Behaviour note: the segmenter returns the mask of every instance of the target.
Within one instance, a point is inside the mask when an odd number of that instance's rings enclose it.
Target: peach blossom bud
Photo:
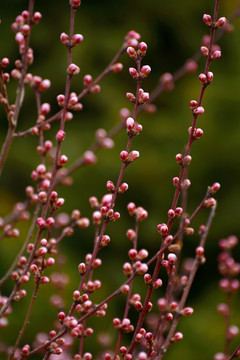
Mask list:
[[[110,237],[107,235],[103,235],[101,240],[101,244],[100,242],[101,246],[105,247],[106,246],[107,246],[110,241]]]
[[[169,230],[168,231],[168,227],[167,225],[163,223],[164,224],[158,224],[157,227],[158,232],[163,236],[166,236],[167,235]]]
[[[130,249],[128,252],[129,259],[130,258],[133,262],[137,257],[137,253],[138,253],[136,249]]]
[[[121,72],[123,68],[123,64],[121,63],[117,63],[113,65],[112,66],[112,72],[115,73]]]
[[[98,93],[102,90],[101,89],[100,85],[96,84],[97,85],[94,85],[90,88],[89,93],[94,94]]]
[[[111,192],[114,192],[115,190],[115,186],[112,181],[109,180],[109,182],[108,180],[106,185],[107,189]]]
[[[128,189],[128,184],[127,183],[123,183],[119,186],[118,190],[118,194],[121,194],[127,191]]]
[[[43,15],[39,12],[35,12],[33,15],[32,19],[35,24],[36,24],[41,20],[42,16]]]
[[[50,88],[51,84],[50,80],[48,79],[44,79],[41,83],[39,89],[40,91],[44,91]]]
[[[188,166],[191,162],[192,158],[190,155],[186,155],[188,156],[185,156],[183,160],[183,164],[184,166]]]
[[[198,139],[203,136],[203,130],[199,128],[197,130],[196,128],[195,135],[196,139]]]
[[[129,46],[127,49],[127,54],[131,57],[135,58],[137,56],[136,49],[135,51],[134,47]]]
[[[229,314],[229,306],[227,304],[223,303],[219,304],[218,303],[217,310],[219,313],[221,315],[225,317],[227,317]]]
[[[126,95],[127,99],[134,103],[135,103],[136,97],[135,98],[134,94],[130,93],[126,93]]]
[[[192,110],[196,108],[198,104],[199,103],[195,100],[191,100],[189,103],[190,109]]]
[[[176,332],[171,340],[171,342],[173,342],[174,343],[183,339],[183,334],[180,332]]]
[[[126,162],[128,159],[128,152],[126,151],[121,151],[120,156],[120,157],[122,161],[122,162]]]
[[[80,68],[75,64],[73,63],[69,65],[67,69],[67,73],[72,76],[76,75],[80,72]]]
[[[56,135],[56,139],[58,142],[62,142],[65,138],[65,132],[63,130],[59,130]]]
[[[40,228],[44,228],[46,224],[45,223],[44,219],[40,217],[38,218],[37,218],[36,222],[38,227]]]
[[[129,74],[135,79],[139,78],[138,77],[138,73],[136,69],[132,67],[130,67],[129,70]]]
[[[69,37],[66,33],[62,32],[64,33],[61,33],[60,38],[61,42],[65,45],[67,45],[69,42]]]
[[[212,17],[210,15],[206,14],[203,15],[203,19],[204,23],[208,26],[211,26],[212,24]]]
[[[184,179],[182,183],[181,184],[181,189],[184,190],[188,189],[190,187],[191,183],[189,179]]]
[[[81,275],[83,275],[85,273],[86,269],[86,264],[84,263],[80,263],[78,266],[78,270]]]
[[[212,81],[214,76],[212,72],[208,72],[207,74],[207,78],[210,83]]]
[[[126,262],[127,263],[124,263],[123,267],[123,271],[126,276],[130,276],[132,273],[133,272],[132,267],[130,263]]]
[[[174,88],[174,84],[173,75],[170,73],[165,73],[160,77],[160,81],[164,89],[165,90],[170,91]]]
[[[224,17],[222,17],[218,19],[215,26],[217,27],[215,28],[219,28],[225,25],[226,23],[226,18]]]
[[[156,289],[162,286],[163,283],[161,279],[159,277],[153,284],[153,288]]]
[[[142,53],[142,56],[144,56],[146,52],[147,48],[147,44],[144,42],[140,42],[138,46],[138,50]]]
[[[73,46],[77,45],[83,41],[83,35],[81,34],[74,34],[71,41]]]
[[[215,182],[210,189],[211,191],[212,196],[214,194],[219,190],[221,185],[217,182]]]
[[[53,266],[55,262],[55,259],[51,257],[47,259],[45,265],[48,267]]]
[[[169,252],[168,257],[169,264],[175,264],[177,261],[177,257],[174,253],[170,253]]]
[[[175,216],[175,211],[173,209],[169,209],[168,213],[168,217],[171,219],[173,219]]]
[[[76,9],[80,6],[81,2],[81,0],[69,0],[69,4],[73,6],[74,9]]]
[[[82,219],[81,217],[78,221],[77,219],[77,223],[76,223],[79,228],[87,228],[90,224],[90,222],[88,218],[84,217]]]
[[[119,318],[115,318],[114,317],[113,322],[114,327],[118,329],[121,328],[121,320]]]
[[[150,73],[151,71],[151,67],[149,65],[146,65],[142,66],[140,73],[140,75],[142,78],[146,78]]]
[[[143,260],[148,257],[148,251],[146,249],[142,249],[138,252],[137,257],[139,260]]]
[[[84,79],[84,85],[87,86],[91,84],[93,79],[92,80],[92,76],[88,74],[86,76],[85,74],[83,81]]]
[[[208,56],[209,52],[209,49],[205,46],[201,46],[200,50],[201,48],[201,52],[204,56]]]
[[[211,197],[211,198],[208,199],[204,201],[204,207],[207,208],[212,207],[216,205],[216,200],[215,199]]]
[[[182,314],[185,316],[191,316],[189,315],[193,314],[194,310],[192,307],[187,307],[182,310]]]
[[[1,67],[5,68],[6,67],[9,65],[9,59],[5,57],[5,59],[4,57],[1,61]]]
[[[177,154],[175,158],[176,158],[177,163],[180,165],[182,164],[183,156],[183,155],[179,153],[180,154]]]
[[[135,231],[132,229],[128,229],[126,233],[126,236],[132,241],[135,239],[136,235]]]
[[[108,149],[109,149],[113,148],[115,144],[114,143],[114,142],[111,138],[107,137],[106,137],[102,140],[101,145],[102,147]]]
[[[215,50],[217,51],[214,51],[212,55],[212,59],[215,60],[221,57],[221,51],[219,50]]]
[[[99,226],[101,222],[102,216],[101,212],[99,211],[95,211],[92,215],[94,225],[97,226]]]
[[[97,162],[97,158],[95,154],[91,151],[86,151],[83,155],[83,157],[85,164],[91,165],[96,163]]]
[[[126,126],[128,130],[132,130],[134,127],[135,122],[133,118],[129,117],[128,117],[126,121]]]
[[[134,150],[133,151],[132,150],[128,156],[128,160],[131,162],[137,159],[137,157],[138,159],[140,155],[138,151]]]
[[[55,221],[53,217],[49,217],[48,219],[47,217],[46,224],[48,227],[52,227],[54,225]]]
[[[202,84],[206,84],[207,82],[207,76],[203,73],[202,72],[199,76],[199,79]]]
[[[127,205],[127,209],[130,215],[133,216],[135,213],[136,206],[135,203],[131,202]]]
[[[20,79],[21,75],[21,72],[19,70],[15,69],[14,68],[11,72],[11,76],[15,79]]]
[[[132,30],[128,32],[126,36],[127,39],[133,39],[140,40],[141,36],[139,33],[134,30]]]
[[[196,251],[195,251],[198,258],[202,258],[204,255],[204,248],[201,246],[200,246],[196,248]]]
[[[187,72],[194,72],[198,69],[198,65],[196,61],[192,59],[188,59],[185,64],[184,67]]]
[[[173,184],[176,188],[177,187],[179,182],[179,178],[178,177],[174,177],[173,180]]]
[[[24,44],[25,40],[24,36],[21,32],[17,32],[19,33],[16,33],[15,38],[16,41],[19,45]]]
[[[25,344],[21,350],[21,354],[24,356],[25,356],[29,353],[30,349],[30,347],[27,343],[26,346]]]
[[[139,99],[139,104],[143,104],[149,101],[149,93],[147,92],[142,92],[144,93],[140,94]]]
[[[65,155],[61,155],[59,159],[58,163],[60,166],[64,166],[68,161],[68,157]]]

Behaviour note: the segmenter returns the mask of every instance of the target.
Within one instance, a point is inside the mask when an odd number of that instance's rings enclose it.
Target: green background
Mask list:
[[[224,328],[223,321],[216,311],[217,303],[224,301],[224,296],[217,287],[219,277],[217,269],[218,240],[231,234],[239,235],[239,178],[240,174],[239,147],[240,130],[239,115],[240,54],[239,45],[239,20],[235,20],[235,32],[223,36],[219,43],[222,48],[222,58],[210,65],[215,77],[213,83],[206,91],[203,102],[206,113],[199,118],[198,126],[204,130],[204,137],[193,145],[189,178],[191,182],[188,210],[192,212],[204,196],[207,186],[216,181],[221,182],[221,189],[217,195],[218,205],[217,212],[206,247],[207,262],[198,274],[188,302],[196,310],[191,318],[183,319],[178,329],[184,332],[184,341],[173,346],[166,355],[166,359],[182,358],[199,360],[203,357],[211,359],[214,353],[222,350]],[[179,81],[172,92],[164,93],[155,102],[158,109],[155,114],[141,114],[137,120],[144,126],[141,135],[134,139],[132,148],[140,151],[140,159],[127,169],[123,179],[129,184],[129,190],[117,200],[116,208],[121,214],[121,220],[109,226],[107,231],[111,236],[111,244],[100,255],[104,264],[94,275],[104,283],[96,301],[103,298],[124,281],[121,266],[127,259],[127,252],[131,245],[125,235],[126,230],[134,225],[126,210],[127,202],[132,201],[148,210],[150,216],[140,227],[139,248],[146,247],[152,255],[160,245],[160,238],[156,230],[156,225],[166,221],[173,195],[172,177],[177,176],[179,170],[174,159],[176,153],[183,151],[188,139],[187,129],[191,124],[192,116],[188,106],[189,100],[198,98],[200,90],[198,74],[203,71],[205,62],[201,59],[197,73],[189,74]],[[90,0],[84,2],[77,13],[75,32],[84,34],[84,42],[73,51],[73,61],[82,68],[80,74],[73,80],[72,91],[81,92],[83,76],[89,73],[96,77],[105,67],[118,50],[126,33],[132,29],[141,33],[143,39],[148,45],[148,51],[143,63],[151,65],[152,73],[143,83],[144,90],[150,92],[158,83],[160,75],[165,72],[174,72],[200,48],[202,36],[208,31],[202,20],[203,13],[213,13],[214,1],[164,1],[124,0],[106,1]],[[122,58],[124,69],[121,73],[107,76],[101,83],[102,90],[100,94],[86,96],[83,100],[83,111],[74,115],[74,119],[66,125],[67,136],[62,149],[71,163],[94,143],[94,130],[99,127],[109,130],[119,122],[119,111],[123,106],[132,109],[124,94],[129,91],[134,92],[136,83],[128,74],[128,67],[134,64],[125,53]],[[64,92],[67,52],[59,40],[60,32],[68,32],[69,22],[69,1],[36,1],[35,9],[42,12],[44,19],[32,30],[31,42],[35,56],[35,62],[28,70],[34,74],[51,79],[51,89],[42,95],[42,100],[51,102],[52,114],[57,110],[56,95]],[[92,195],[100,197],[107,192],[105,186],[107,179],[116,182],[120,167],[119,152],[126,147],[127,135],[123,132],[115,138],[115,147],[111,150],[100,149],[96,166],[79,169],[73,176],[74,183],[71,188],[58,187],[58,193],[66,199],[63,211],[68,212],[78,207],[84,216],[92,217],[88,199]],[[24,188],[32,182],[29,176],[38,163],[39,157],[34,150],[37,145],[37,137],[29,136],[25,139],[17,139],[12,146],[1,180],[0,189],[0,217],[8,214],[15,202],[25,200]],[[60,246],[66,260],[60,271],[68,273],[70,280],[64,295],[67,309],[71,302],[71,294],[78,284],[77,264],[84,260],[84,254],[92,250],[93,226],[84,231],[79,231],[71,238],[67,238]],[[17,14],[27,7],[27,1],[1,0],[0,15],[2,22],[0,29],[0,58],[9,56],[12,69],[18,56],[13,34],[9,29]],[[47,284],[40,293],[23,343],[32,341],[37,332],[50,330],[57,313],[49,303],[48,296],[55,291]],[[27,224],[20,224],[21,235],[19,239],[4,239],[0,245],[1,269],[2,275],[20,247],[27,232]],[[10,325],[0,336],[11,345],[19,330],[29,301],[28,297],[13,307],[18,316],[9,316]],[[19,130],[27,129],[34,124],[36,117],[35,101],[32,91],[27,89],[19,124]],[[113,301],[106,318],[94,319],[94,327],[103,331],[110,331],[116,337],[111,322],[113,315],[121,317],[124,300]],[[199,225],[207,219],[208,211],[203,211],[193,223],[196,235],[185,239],[184,255],[192,256],[198,243],[197,229]],[[219,15],[229,17],[238,5],[237,1],[221,1]],[[1,144],[8,126],[2,106],[0,112],[0,138]],[[11,80],[8,86],[10,101],[14,101],[17,81]],[[99,350],[93,343],[94,335],[86,344],[85,350],[95,352]],[[240,299],[237,295],[233,322],[240,325],[240,320],[237,303]],[[46,135],[46,139],[54,138],[58,127],[56,123]],[[4,286],[3,293],[8,293],[12,286],[11,280]],[[136,290],[144,293],[141,280],[136,283]],[[160,289],[155,300],[164,293]]]

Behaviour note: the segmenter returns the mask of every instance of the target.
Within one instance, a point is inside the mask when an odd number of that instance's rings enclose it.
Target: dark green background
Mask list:
[[[196,309],[192,317],[182,321],[179,327],[184,332],[184,341],[173,346],[165,358],[193,359],[212,358],[215,352],[222,351],[223,337],[223,321],[215,310],[217,303],[224,300],[224,296],[217,287],[218,277],[216,268],[217,244],[218,240],[231,234],[239,235],[239,152],[239,140],[240,136],[239,113],[240,79],[239,20],[236,20],[234,33],[225,35],[219,42],[222,48],[222,58],[212,64],[211,69],[214,73],[214,82],[207,90],[203,102],[205,114],[199,118],[198,126],[204,129],[204,137],[193,145],[190,172],[191,186],[189,192],[189,212],[193,210],[201,200],[208,186],[217,181],[221,183],[221,189],[217,195],[218,205],[217,212],[206,249],[207,262],[198,275],[188,303]],[[100,254],[104,264],[95,274],[104,284],[97,301],[105,296],[123,281],[121,266],[126,259],[130,244],[125,235],[126,229],[134,225],[125,209],[128,201],[134,201],[148,210],[149,218],[140,226],[139,247],[147,247],[152,255],[159,246],[160,238],[156,230],[156,224],[167,221],[167,214],[173,195],[172,177],[177,176],[179,170],[174,159],[177,152],[182,152],[187,141],[187,130],[191,123],[192,117],[188,106],[189,100],[198,98],[200,87],[197,74],[189,74],[176,84],[174,91],[162,95],[155,103],[159,110],[153,115],[141,114],[138,119],[143,125],[143,133],[133,141],[133,149],[140,150],[140,159],[127,169],[124,179],[129,185],[129,191],[117,201],[116,208],[121,214],[121,219],[109,227],[108,232],[111,236],[111,244]],[[152,73],[143,84],[144,91],[151,91],[158,83],[160,75],[165,72],[174,72],[199,49],[202,37],[208,30],[202,20],[203,13],[213,13],[214,1],[191,1],[121,0],[109,1],[90,0],[83,2],[77,14],[75,31],[84,34],[84,42],[74,50],[73,60],[81,69],[81,73],[74,79],[72,90],[79,92],[82,88],[82,78],[87,72],[96,77],[118,50],[126,33],[132,29],[140,32],[149,49],[143,63],[151,65]],[[83,102],[84,108],[81,113],[76,113],[73,121],[66,125],[67,136],[63,148],[71,163],[93,143],[95,129],[101,127],[109,130],[119,122],[119,110],[123,107],[133,108],[124,95],[128,91],[135,92],[135,82],[128,74],[128,67],[134,65],[127,55],[122,56],[124,67],[123,73],[108,76],[101,82],[102,90],[100,94],[84,97]],[[52,83],[50,90],[43,94],[43,100],[51,103],[52,113],[57,110],[56,95],[64,92],[67,52],[59,40],[60,32],[68,32],[69,20],[69,10],[68,1],[36,1],[36,10],[42,11],[43,19],[33,30],[31,40],[36,60],[29,70],[35,75],[50,79]],[[95,195],[100,198],[106,191],[105,185],[107,180],[116,181],[120,167],[119,152],[125,148],[127,137],[124,132],[116,137],[114,150],[100,150],[98,162],[95,166],[81,169],[74,174],[74,185],[70,188],[58,188],[59,194],[67,199],[62,210],[68,212],[78,207],[84,216],[92,216],[88,201],[89,196]],[[30,174],[40,160],[34,149],[37,145],[37,138],[29,136],[25,139],[17,139],[12,146],[1,180],[0,189],[0,215],[6,215],[16,201],[24,201],[24,187],[31,183]],[[78,284],[77,264],[83,260],[86,251],[91,251],[93,232],[93,226],[85,231],[77,231],[74,237],[66,239],[60,247],[67,259],[63,269],[69,274],[71,280],[66,292],[67,309],[71,301],[71,294]],[[1,0],[0,15],[2,22],[0,29],[0,58],[8,56],[12,67],[18,56],[13,34],[9,29],[17,14],[27,7],[27,1]],[[52,292],[51,285],[47,285],[40,293],[23,343],[32,341],[36,332],[49,330],[56,315],[45,295]],[[4,240],[1,244],[1,274],[5,271],[24,240],[28,227],[21,225],[22,234],[19,239]],[[20,315],[9,317],[10,324],[3,338],[11,345],[17,334],[29,301],[28,297],[14,305],[14,311]],[[36,116],[35,100],[31,90],[27,90],[24,104],[19,121],[19,130],[26,129],[34,124]],[[97,329],[112,332],[111,318],[116,314],[121,318],[123,301],[113,301],[117,311],[112,304],[106,318],[94,320]],[[237,1],[221,1],[219,15],[229,17],[238,5]],[[197,235],[186,239],[185,256],[192,256],[199,240]],[[0,141],[3,141],[7,126],[2,106],[0,112]],[[208,211],[203,211],[194,222],[195,229],[207,219]],[[14,102],[16,82],[12,79],[8,87],[10,100]],[[45,138],[53,138],[58,128],[55,123]],[[234,315],[234,323],[240,324],[237,306]],[[90,338],[85,350],[95,351]],[[12,285],[10,281],[3,289],[8,293]],[[135,289],[144,292],[139,280]],[[199,71],[203,71],[205,62],[201,59]],[[157,296],[162,296],[164,292],[160,291]]]

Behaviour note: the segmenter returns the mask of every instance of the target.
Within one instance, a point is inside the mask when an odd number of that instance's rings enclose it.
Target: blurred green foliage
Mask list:
[[[217,181],[221,183],[221,189],[217,195],[218,204],[217,213],[209,237],[206,249],[207,262],[198,274],[188,302],[196,310],[192,317],[180,322],[179,329],[183,329],[184,339],[181,344],[174,345],[167,355],[166,359],[182,358],[193,359],[211,358],[215,352],[222,350],[223,322],[215,310],[217,302],[225,300],[217,287],[218,274],[216,269],[217,243],[219,239],[233,233],[239,236],[239,202],[240,154],[239,90],[240,78],[239,19],[236,19],[234,32],[226,35],[219,42],[222,48],[222,58],[211,65],[214,76],[213,84],[207,89],[203,103],[205,111],[198,124],[204,131],[204,137],[193,145],[191,166],[189,175],[192,185],[189,191],[189,212],[193,211],[204,195],[208,186]],[[129,185],[129,191],[118,199],[116,208],[121,214],[121,219],[109,227],[107,232],[111,237],[111,244],[100,254],[104,264],[95,274],[105,285],[99,292],[97,301],[103,298],[124,281],[121,266],[127,259],[127,252],[131,245],[124,234],[133,224],[126,211],[127,202],[132,201],[148,210],[150,216],[140,227],[139,246],[148,248],[151,255],[159,248],[160,238],[156,230],[156,224],[166,221],[173,194],[172,178],[178,175],[178,168],[174,159],[177,152],[182,152],[187,141],[187,130],[191,123],[192,117],[188,105],[189,100],[198,98],[200,87],[197,73],[188,75],[178,82],[172,92],[162,94],[155,102],[158,109],[155,114],[141,114],[137,120],[143,124],[143,133],[134,140],[132,149],[140,150],[140,159],[127,169],[124,179]],[[213,13],[214,1],[203,0],[198,2],[187,0],[178,1],[108,0],[85,0],[77,13],[75,31],[84,34],[84,42],[73,51],[73,61],[81,67],[81,74],[74,79],[72,90],[78,92],[82,89],[82,77],[89,72],[94,78],[103,70],[119,48],[126,33],[132,29],[141,33],[143,39],[148,45],[148,51],[143,63],[151,65],[152,73],[143,83],[144,90],[150,92],[158,83],[160,75],[165,72],[174,72],[199,49],[202,36],[208,31],[202,20],[202,13]],[[125,66],[122,73],[107,76],[101,83],[102,90],[100,94],[86,96],[83,100],[83,111],[74,115],[74,119],[66,126],[67,136],[62,149],[71,163],[94,143],[94,132],[97,127],[109,130],[119,122],[119,109],[125,107],[132,108],[125,96],[126,91],[135,91],[135,83],[128,73],[128,67],[133,65],[128,56],[124,55],[121,60]],[[51,104],[53,115],[58,109],[55,95],[64,92],[67,52],[59,40],[60,32],[69,32],[68,0],[48,1],[36,1],[36,10],[42,11],[43,19],[32,31],[31,42],[35,56],[34,64],[28,69],[31,73],[50,79],[52,83],[50,90],[43,94],[42,100]],[[88,199],[92,195],[100,197],[107,192],[105,186],[107,180],[116,181],[120,167],[119,152],[124,149],[127,139],[123,131],[115,139],[115,149],[99,151],[98,162],[95,166],[80,169],[73,175],[74,183],[70,188],[58,187],[58,193],[66,199],[63,211],[68,212],[78,207],[84,216],[92,217]],[[37,145],[37,137],[29,136],[15,140],[2,175],[0,187],[0,216],[8,214],[15,202],[25,200],[24,188],[31,183],[30,174],[39,162],[39,156],[34,150]],[[57,267],[69,275],[70,282],[66,290],[66,309],[71,303],[71,293],[78,283],[77,265],[92,248],[93,226],[85,231],[77,231],[73,237],[65,240],[60,247],[66,259],[65,264]],[[14,37],[10,30],[10,25],[18,14],[28,6],[25,0],[1,0],[0,8],[2,23],[0,27],[1,44],[0,57],[9,57],[13,68],[18,55]],[[24,343],[32,341],[37,331],[49,331],[58,312],[51,307],[48,297],[55,289],[47,285],[39,294],[25,338]],[[18,240],[4,240],[1,244],[1,275],[5,272],[20,247],[27,233],[27,225],[20,225],[21,235]],[[33,92],[27,88],[19,123],[19,131],[32,127],[36,119],[36,110]],[[19,316],[9,316],[10,325],[2,339],[10,343],[17,335],[29,302],[29,297],[12,306]],[[124,300],[113,300],[107,317],[94,320],[94,327],[112,333],[111,317],[116,313],[121,318]],[[200,224],[206,221],[208,210],[202,212],[194,222],[196,235],[186,239],[185,256],[192,256],[198,243],[197,229]],[[221,1],[220,16],[229,16],[238,5],[237,1]],[[0,143],[2,143],[8,126],[2,106],[0,112]],[[11,80],[8,86],[10,99],[14,102],[16,81]],[[46,135],[46,139],[54,137],[59,126],[56,122]],[[13,285],[10,280],[3,289],[8,293]],[[91,346],[93,339],[88,339],[86,350],[94,351]],[[240,326],[240,315],[236,313],[234,321]],[[135,288],[143,291],[140,279]],[[200,73],[204,68],[203,58],[199,65]],[[161,289],[155,299],[163,294]],[[31,285],[26,287],[30,292]]]

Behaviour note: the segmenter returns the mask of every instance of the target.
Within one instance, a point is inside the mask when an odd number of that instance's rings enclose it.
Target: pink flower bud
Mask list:
[[[93,79],[92,80],[92,76],[88,74],[86,76],[85,74],[83,81],[84,79],[84,85],[87,86],[91,84]]]
[[[82,219],[81,217],[78,221],[77,219],[77,226],[80,228],[87,228],[90,224],[90,222],[88,218],[84,217]]]
[[[136,49],[135,51],[134,47],[129,46],[127,49],[127,52],[129,56],[135,58],[137,56]]]
[[[56,135],[56,139],[58,142],[62,142],[65,138],[65,132],[63,130],[59,130]]]
[[[35,24],[36,24],[41,20],[42,16],[43,15],[39,12],[35,12],[33,15],[32,19]]]
[[[174,342],[172,343],[179,341],[183,339],[183,334],[180,332],[176,332],[171,340],[171,342]]]
[[[215,50],[217,51],[214,51],[212,55],[212,59],[215,60],[221,57],[221,51],[219,50]]]
[[[40,217],[38,218],[37,218],[36,222],[38,227],[40,228],[44,228],[46,224],[45,223],[44,219]]]
[[[69,1],[70,5],[72,5],[74,9],[76,9],[80,6],[81,2],[81,0],[71,0]]]
[[[121,72],[123,68],[123,64],[121,63],[117,63],[113,65],[112,66],[112,72],[115,73]]]
[[[72,76],[75,75],[76,75],[80,72],[80,68],[75,64],[73,64],[73,63],[69,65],[67,69],[67,73]]]
[[[145,55],[147,48],[147,44],[145,42],[141,42],[140,44],[139,42],[138,49],[142,54],[143,55]]]
[[[65,45],[67,45],[69,42],[69,36],[65,33],[61,33],[60,38],[61,42]]]
[[[194,114],[196,115],[200,115],[204,113],[204,108],[201,106],[199,106],[193,110]]]
[[[77,45],[83,41],[83,35],[81,34],[74,34],[71,41],[73,46]]]
[[[120,157],[122,161],[122,162],[126,162],[128,159],[128,152],[126,151],[121,151],[120,156]]]
[[[163,223],[164,224],[158,224],[157,227],[158,232],[163,236],[166,236],[167,235],[169,230],[168,231],[168,227],[167,225]]]
[[[210,15],[206,14],[203,15],[203,19],[204,23],[208,26],[211,26],[212,22],[212,17]]]
[[[130,117],[128,117],[126,121],[126,126],[128,130],[132,130],[134,127],[134,123],[135,125],[134,119]]]
[[[219,190],[221,185],[217,182],[213,184],[211,188],[211,194],[213,195]]]
[[[95,154],[91,151],[86,151],[83,155],[83,157],[85,164],[91,165],[96,163],[97,162],[97,158]]]
[[[130,93],[126,93],[126,95],[127,99],[134,103],[135,103],[136,97],[135,98],[134,94]]]
[[[199,76],[199,79],[202,84],[206,84],[207,82],[207,76],[203,73],[202,72]]]
[[[209,52],[209,49],[205,46],[201,46],[201,48],[200,48],[202,53],[204,56],[208,56]]]
[[[142,66],[140,73],[140,74],[142,78],[146,78],[150,73],[151,71],[151,67],[149,65],[146,65]]]
[[[138,73],[136,69],[132,67],[130,67],[129,70],[129,74],[135,79],[139,78],[138,77]]]
[[[175,158],[176,158],[177,163],[180,165],[182,164],[183,156],[183,155],[179,153],[180,154],[177,154]]]
[[[134,150],[133,151],[132,150],[128,156],[128,160],[131,162],[137,159],[137,157],[138,159],[140,155],[138,151]]]
[[[5,59],[4,57],[1,61],[1,66],[4,68],[8,66],[9,64],[9,59],[5,57]]]
[[[206,201],[205,199],[204,206],[206,208],[212,207],[216,205],[216,200],[215,199],[211,197],[210,199],[209,197]]]
[[[219,28],[225,25],[226,23],[226,18],[224,17],[222,17],[218,19],[216,23],[216,27]]]
[[[175,264],[177,261],[177,257],[174,253],[170,253],[169,252],[168,257],[169,264]]]

